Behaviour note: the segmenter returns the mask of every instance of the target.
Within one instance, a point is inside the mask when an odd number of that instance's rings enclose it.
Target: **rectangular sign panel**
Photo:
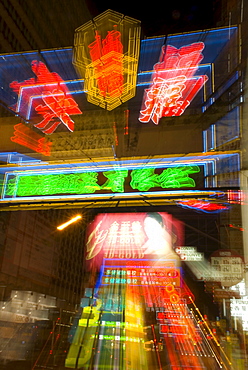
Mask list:
[[[163,168],[148,167],[133,169],[126,169],[123,167],[101,172],[97,171],[78,172],[74,171],[61,172],[55,171],[46,172],[30,171],[6,174],[2,199],[10,199],[22,197],[30,197],[59,196],[93,194],[102,194],[159,191],[166,189],[196,189],[203,188],[203,166],[191,165]]]

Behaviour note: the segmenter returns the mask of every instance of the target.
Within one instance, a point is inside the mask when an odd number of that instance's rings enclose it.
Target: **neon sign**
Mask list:
[[[170,188],[187,187],[194,187],[195,183],[193,179],[189,177],[189,174],[196,173],[200,170],[198,166],[182,166],[184,167],[169,168],[163,171],[159,174],[155,174],[155,168],[145,168],[132,171],[131,176],[131,180],[130,184],[133,189],[137,189],[141,191],[146,191],[154,187]]]
[[[15,142],[21,145],[33,150],[38,153],[40,153],[46,156],[50,156],[51,152],[51,150],[52,142],[50,142],[43,137],[37,133],[36,133],[27,126],[21,123],[20,123],[14,126],[14,135],[15,136],[11,137],[11,141]]]
[[[157,189],[174,188],[194,188],[196,184],[195,180],[189,176],[201,171],[198,166],[181,166],[164,169],[156,168],[148,169],[118,170],[112,170],[100,172],[80,172],[52,174],[13,174],[8,177],[5,189],[5,195],[18,197],[63,194],[93,194],[97,192],[101,193],[105,192],[122,193],[128,191],[146,191],[153,188]],[[132,180],[128,183],[129,176]],[[146,174],[146,180],[143,179]]]
[[[178,49],[170,45],[162,47],[162,51],[159,62],[154,65],[154,71],[152,79],[152,83],[149,89],[145,90],[143,108],[140,112],[139,121],[143,123],[147,123],[151,120],[154,124],[158,124],[161,117],[178,116],[182,115],[193,99],[208,79],[207,75],[196,76],[194,75],[198,68],[199,64],[203,58],[202,51],[204,48],[204,42],[199,42],[182,47]]]
[[[229,207],[226,205],[216,203],[212,203],[207,201],[201,200],[192,199],[188,200],[178,201],[177,204],[185,208],[189,208],[193,209],[197,211],[208,213],[216,213],[229,210]]]
[[[64,80],[55,72],[50,72],[44,63],[39,61],[34,60],[31,65],[32,70],[36,77],[20,82],[14,81],[9,85],[18,95],[18,100],[16,105],[12,108],[16,113],[20,113],[25,119],[29,120],[31,117],[36,120],[39,115],[43,116],[43,120],[33,125],[46,134],[52,134],[61,123],[70,131],[74,131],[74,121],[69,117],[72,115],[82,114],[76,102],[72,97],[68,89]]]
[[[96,32],[95,41],[89,45],[90,53],[97,82],[99,90],[101,96],[106,97],[108,93],[110,97],[120,97],[123,91],[123,84],[124,80],[123,75],[123,46],[121,42],[121,34],[118,30],[113,30],[108,32],[107,37],[101,41],[101,37],[98,32]]]
[[[107,11],[96,17],[93,20],[78,28],[75,33],[73,62],[79,74],[84,80],[84,86],[87,93],[87,100],[91,103],[110,110],[115,108],[135,96],[136,89],[137,73],[139,55],[140,33],[140,22],[132,18],[127,17],[111,10]]]

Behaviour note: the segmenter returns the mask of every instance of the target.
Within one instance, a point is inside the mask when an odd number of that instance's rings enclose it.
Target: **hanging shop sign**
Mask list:
[[[232,250],[224,249],[222,250],[218,250],[213,253],[210,258],[212,269],[213,267],[213,276],[215,276],[213,280],[219,281],[223,287],[229,287],[241,282],[244,276],[244,262],[242,256]]]
[[[186,166],[163,168],[145,168],[128,170],[124,168],[99,172],[62,172],[56,173],[32,172],[10,173],[6,174],[6,179],[3,196],[4,199],[12,198],[38,196],[64,195],[77,194],[75,195],[88,194],[121,193],[136,192],[159,191],[166,189],[196,188],[197,186],[201,186],[202,180],[202,172],[199,166],[192,166],[188,165]]]
[[[91,103],[110,110],[115,108],[135,96],[140,43],[140,21],[139,21],[108,9],[107,11],[96,17],[91,21],[75,30],[73,63],[80,77],[84,79],[84,85],[87,96],[87,100]]]
[[[34,122],[34,127],[46,134],[51,134],[56,130],[58,126],[62,124],[70,131],[74,131],[74,122],[70,116],[82,114],[75,100],[73,99],[65,81],[55,72],[50,72],[45,64],[40,61],[34,60],[30,65],[35,76],[27,80],[20,82],[14,81],[10,83],[10,88],[19,96],[16,104],[10,108],[28,121],[31,120]],[[42,120],[39,119],[42,115]]]
[[[193,99],[209,78],[205,75],[195,75],[203,56],[202,52],[205,46],[203,42],[196,42],[182,47],[178,49],[173,46],[169,45],[162,47],[161,55],[158,63],[154,65],[154,68],[151,85],[145,92],[143,100],[143,106],[140,112],[139,121],[147,124],[150,120],[157,125],[162,117],[178,116],[182,115]]]
[[[181,260],[188,261],[203,261],[204,259],[204,254],[199,252],[198,252],[196,247],[184,246],[179,246],[181,247],[177,247],[175,251],[180,255]]]

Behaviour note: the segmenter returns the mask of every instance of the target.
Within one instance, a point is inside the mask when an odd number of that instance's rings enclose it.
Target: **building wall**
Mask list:
[[[63,0],[58,2],[57,1],[39,0],[35,1],[29,0],[25,0],[25,7],[24,2],[17,0],[3,0],[0,5],[0,46],[1,52],[6,52],[36,50],[55,47],[70,46],[73,44],[74,30],[82,24],[88,21],[91,17],[88,7],[85,1],[74,0],[70,1]]]

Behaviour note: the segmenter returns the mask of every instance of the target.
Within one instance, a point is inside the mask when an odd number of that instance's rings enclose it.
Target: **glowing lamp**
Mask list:
[[[203,58],[202,51],[204,48],[204,42],[200,42],[185,46],[178,49],[170,45],[163,46],[159,62],[154,65],[152,80],[150,87],[144,91],[143,106],[140,112],[139,121],[143,123],[147,123],[151,120],[155,124],[159,123],[160,118],[165,117],[182,115],[193,99],[209,78],[205,75],[196,76],[195,74],[198,68],[199,64]]]
[[[69,91],[64,80],[55,72],[50,72],[44,63],[39,61],[33,61],[31,67],[36,77],[20,82],[14,81],[9,85],[18,95],[18,100],[16,105],[10,108],[27,120],[34,119],[38,119],[39,115],[43,116],[42,120],[34,125],[38,129],[47,134],[52,134],[61,123],[70,131],[74,131],[74,122],[69,115],[82,114],[82,113]]]
[[[85,87],[88,101],[103,108],[111,110],[132,98],[135,94],[136,90],[137,71],[139,55],[140,35],[140,21],[125,16],[111,10],[107,11],[96,17],[91,21],[75,30],[75,35],[73,61],[75,67],[81,78],[85,79]]]
[[[83,217],[80,215],[78,215],[74,217],[73,218],[57,227],[57,229],[61,231],[62,230],[71,224],[77,221]]]

